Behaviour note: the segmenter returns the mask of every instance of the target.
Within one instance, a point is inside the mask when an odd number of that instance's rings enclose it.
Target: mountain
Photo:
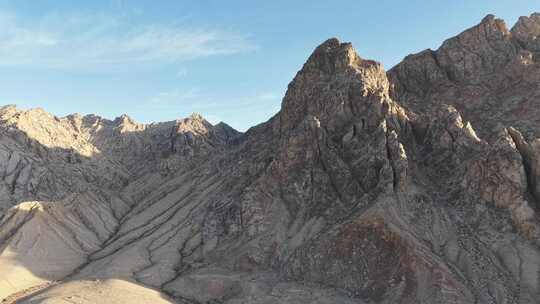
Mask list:
[[[512,29],[490,14],[481,23],[444,42],[440,48],[408,56],[387,73],[378,62],[361,58],[351,45],[332,38],[318,46],[289,85],[279,114],[241,134],[223,123],[213,126],[197,113],[183,120],[145,125],[123,116],[111,121],[93,115],[58,118],[39,109],[24,111],[10,105],[0,109],[0,170],[1,174],[0,231],[0,298],[21,303],[95,303],[100,296],[112,303],[155,302],[246,304],[253,303],[501,303],[536,303],[540,293],[540,48],[536,37],[540,36],[540,14],[522,17]]]

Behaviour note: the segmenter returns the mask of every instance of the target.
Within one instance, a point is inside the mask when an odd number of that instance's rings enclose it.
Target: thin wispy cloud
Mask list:
[[[94,69],[151,64],[164,64],[195,59],[203,57],[234,54],[252,51],[257,48],[246,35],[214,29],[198,28],[188,28],[172,24],[140,24],[129,22],[124,18],[97,14],[77,15],[48,15],[38,20],[28,20],[13,14],[0,12],[0,66],[16,66],[65,69],[88,68]]]
[[[176,74],[177,77],[180,78],[186,76],[188,73],[189,72],[185,69],[180,69]]]
[[[232,123],[235,128],[244,131],[249,127],[266,120],[279,111],[281,99],[281,95],[275,92],[265,91],[238,96],[221,96],[200,88],[193,88],[191,89],[172,89],[167,91],[159,92],[145,102],[139,104],[138,110],[146,113],[154,111],[173,113],[177,113],[178,118],[188,115],[194,112],[200,113],[213,124],[223,120]],[[234,124],[238,116],[244,117],[245,121],[242,123]]]
[[[246,96],[230,97],[217,97],[204,90],[197,88],[186,89],[188,90],[174,89],[160,92],[151,97],[147,102],[140,105],[146,109],[162,110],[169,109],[175,109],[185,107],[189,107],[195,110],[211,110],[221,108],[226,110],[232,106],[242,107],[242,109],[250,109],[262,107],[268,107],[269,104],[275,104],[279,105],[280,95],[273,92],[263,92],[251,94]]]
[[[185,90],[175,89],[173,90],[160,92],[149,99],[148,102],[142,104],[141,107],[153,110],[169,110],[184,106],[184,107],[189,106],[189,107],[202,109],[212,107],[216,105],[215,103],[209,101],[208,97],[204,95],[200,89],[196,88]]]

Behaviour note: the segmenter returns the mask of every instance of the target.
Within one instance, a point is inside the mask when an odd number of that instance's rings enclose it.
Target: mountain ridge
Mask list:
[[[429,50],[407,57],[387,73],[378,62],[361,58],[350,44],[332,38],[319,45],[288,86],[279,114],[241,134],[223,124],[213,126],[197,116],[144,129],[126,116],[114,119],[113,129],[92,116],[60,118],[38,112],[38,121],[28,120],[25,114],[2,108],[0,118],[0,189],[5,195],[0,207],[0,269],[7,270],[0,282],[0,297],[50,281],[63,281],[20,302],[60,303],[61,298],[80,294],[89,281],[122,280],[155,288],[177,303],[457,303],[534,303],[540,293],[540,228],[539,213],[540,150],[537,137],[540,69],[534,37],[540,20],[537,13],[520,19],[511,30],[490,14],[481,23],[444,42],[437,52]],[[109,285],[94,284],[104,291]]]

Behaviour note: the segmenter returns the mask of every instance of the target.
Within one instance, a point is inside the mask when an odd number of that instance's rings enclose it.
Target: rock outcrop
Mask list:
[[[403,106],[417,113],[422,113],[434,105],[443,103],[453,105],[467,120],[472,121],[479,134],[487,138],[493,134],[492,130],[499,124],[516,126],[528,137],[532,138],[540,136],[539,123],[540,70],[538,66],[539,51],[537,39],[539,32],[540,19],[537,13],[527,17],[521,17],[514,27],[509,30],[503,21],[491,15],[486,16],[481,23],[444,42],[437,51],[427,50],[417,54],[407,56],[403,61],[391,69],[388,74],[393,86],[392,97]]]
[[[145,125],[123,116],[111,121],[95,116],[73,115],[59,119],[41,110],[22,111],[10,106],[0,109],[0,163],[2,200],[0,206],[0,297],[55,281],[50,288],[24,301],[58,301],[58,297],[84,293],[85,285],[104,293],[147,287],[161,291],[177,303],[406,303],[536,303],[540,293],[540,230],[538,215],[540,204],[540,81],[539,48],[536,38],[540,32],[540,17],[536,14],[521,18],[511,30],[490,14],[476,26],[443,43],[437,51],[429,50],[410,56],[387,73],[378,62],[361,58],[350,44],[332,38],[318,46],[288,87],[279,114],[242,134],[223,123],[213,126],[196,113],[185,120]]]

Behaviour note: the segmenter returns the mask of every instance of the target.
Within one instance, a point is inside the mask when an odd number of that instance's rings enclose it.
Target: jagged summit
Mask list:
[[[189,118],[193,120],[205,120],[203,116],[201,114],[194,112],[195,113],[190,114]]]
[[[529,17],[523,16],[519,18],[516,24],[512,27],[511,32],[513,36],[520,44],[524,48],[533,52],[540,52],[540,13],[532,13]]]
[[[330,38],[317,47],[308,59],[301,70],[305,71],[311,69],[330,74],[345,70],[348,68],[361,68],[363,64],[367,66],[372,65],[381,65],[373,60],[365,60],[360,57],[350,42],[340,42],[340,40],[336,38]]]
[[[167,122],[144,124],[138,123],[125,114],[111,120],[93,114],[82,116],[78,113],[59,118],[41,109],[21,110],[14,106],[0,108],[0,124],[5,128],[9,128],[12,137],[24,143],[29,140],[49,148],[61,149],[74,152],[82,156],[111,161],[124,172],[130,172],[134,178],[149,171],[162,169],[171,170],[179,164],[195,156],[200,156],[225,144],[230,140],[229,136],[236,136],[236,130],[223,131],[222,127],[217,128],[204,119],[200,114],[193,114],[186,118]],[[174,157],[168,157],[172,153]]]
[[[392,85],[392,98],[407,108],[419,113],[428,113],[435,104],[446,103],[455,106],[468,120],[472,121],[480,134],[487,135],[499,124],[517,126],[529,136],[540,136],[538,125],[540,87],[538,81],[540,77],[539,69],[537,36],[540,31],[540,18],[538,14],[533,14],[529,17],[521,17],[513,28],[509,31],[503,21],[490,14],[479,24],[446,41],[435,51],[427,50],[407,57],[387,73]]]
[[[342,43],[336,38],[330,38],[316,48],[305,64],[303,70],[312,69],[316,69],[326,73],[333,73],[339,70],[342,70],[349,66],[356,65],[361,59],[354,50],[351,43]]]
[[[118,117],[116,117],[113,121],[114,123],[119,124],[135,124],[135,121],[130,117],[126,114],[123,114]]]
[[[508,27],[507,26],[504,20],[496,17],[495,15],[491,14],[487,14],[476,27],[481,27],[483,26],[496,28],[497,29],[501,32],[505,33],[509,33]]]
[[[217,134],[228,141],[233,140],[239,137],[239,136],[243,133],[238,131],[226,123],[224,122],[220,122],[214,126]]]
[[[11,123],[17,123],[32,124],[32,122],[36,122],[44,120],[69,121],[76,126],[86,128],[99,128],[108,127],[121,128],[123,132],[138,131],[148,128],[153,128],[161,126],[178,125],[180,124],[184,126],[190,125],[197,126],[202,126],[209,129],[213,127],[200,113],[191,113],[188,117],[171,121],[163,122],[157,122],[146,124],[140,123],[136,121],[127,114],[123,114],[111,120],[94,114],[81,115],[80,113],[69,114],[64,117],[58,117],[46,111],[42,108],[33,108],[25,110],[17,107],[17,105],[5,105],[0,108],[0,116],[7,120],[11,119]],[[24,122],[21,121],[21,117],[25,118]]]
[[[293,129],[305,119],[312,119],[309,117],[315,117],[325,123],[330,120],[338,124],[330,128],[340,128],[339,121],[345,123],[350,120],[356,108],[362,108],[370,105],[362,105],[361,101],[369,103],[373,102],[380,103],[387,98],[389,85],[382,65],[374,61],[361,59],[350,43],[341,43],[336,37],[326,41],[316,48],[313,53],[289,85],[282,103],[282,109],[279,114],[283,131]],[[344,99],[340,96],[351,96],[356,95],[358,100]],[[315,92],[323,98],[315,98],[311,95]],[[326,86],[327,82],[331,83],[331,87]],[[365,98],[372,95],[373,99]]]
[[[10,104],[12,105],[5,105],[0,107],[0,116],[8,118],[8,116],[12,116],[13,119],[19,119],[21,115],[25,117],[30,121],[33,120],[38,121],[46,117],[52,118],[59,121],[68,120],[78,124],[83,124],[89,127],[98,124],[102,126],[133,126],[137,129],[143,129],[147,127],[168,124],[178,124],[179,122],[188,123],[211,125],[200,113],[191,113],[188,117],[166,122],[157,122],[145,124],[137,122],[127,114],[123,114],[113,119],[109,119],[95,114],[90,114],[82,115],[78,113],[69,114],[64,117],[58,117],[41,108],[20,109],[17,105]]]

